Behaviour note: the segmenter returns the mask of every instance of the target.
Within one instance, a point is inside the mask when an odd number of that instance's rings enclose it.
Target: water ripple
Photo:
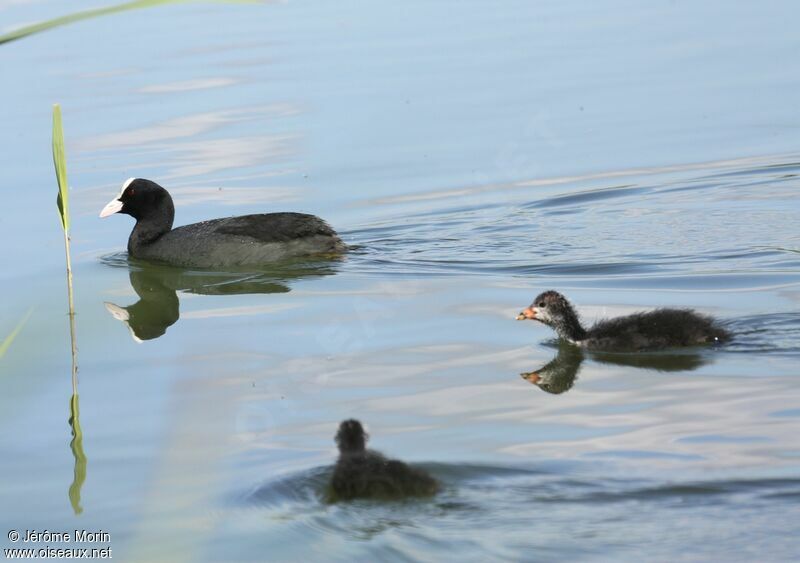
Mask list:
[[[441,275],[471,273],[509,276],[558,276],[593,279],[617,276],[634,279],[636,287],[688,286],[718,288],[733,285],[740,288],[772,287],[800,282],[800,242],[792,228],[797,213],[792,205],[800,180],[800,166],[793,160],[732,170],[724,168],[693,177],[635,178],[627,184],[585,190],[575,184],[559,193],[549,193],[539,185],[510,192],[492,202],[412,210],[399,219],[385,220],[346,232],[347,239],[369,249],[352,260],[348,268],[364,272]]]

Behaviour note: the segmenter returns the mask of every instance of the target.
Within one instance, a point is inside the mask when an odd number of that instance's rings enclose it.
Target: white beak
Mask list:
[[[135,333],[129,323],[130,316],[127,310],[112,303],[108,302],[104,302],[105,307],[110,314],[116,319],[124,323],[127,327],[131,336],[135,342],[141,344],[143,342]]]
[[[99,215],[100,218],[104,218],[120,211],[123,206],[123,202],[115,198],[108,203],[102,210]]]
[[[118,321],[127,322],[129,319],[129,314],[127,310],[114,304],[110,302],[104,302],[105,307],[110,314]]]

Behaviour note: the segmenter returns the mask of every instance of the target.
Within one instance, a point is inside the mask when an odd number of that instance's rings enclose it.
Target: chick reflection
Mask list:
[[[366,449],[367,434],[358,420],[350,419],[342,422],[335,437],[340,453],[329,487],[328,502],[347,501],[357,499],[397,500],[409,497],[422,497],[434,495],[439,489],[438,481],[422,470],[412,467],[401,461],[387,458],[377,451]]]
[[[207,273],[149,266],[143,269],[131,269],[129,275],[131,285],[139,298],[138,302],[125,307],[105,301],[105,307],[113,317],[126,325],[135,341],[140,342],[157,338],[165,334],[168,328],[179,320],[180,308],[177,291],[206,295],[231,295],[285,293],[291,291],[286,282],[304,277],[331,275],[336,272],[328,262],[324,264],[308,264],[292,269],[283,269],[266,272],[240,274],[226,273]]]
[[[555,358],[536,371],[522,373],[520,377],[551,394],[561,394],[571,389],[577,379],[577,375],[586,356],[584,351],[578,347],[567,344],[561,344]],[[666,372],[689,371],[697,369],[708,361],[699,353],[684,352],[678,353],[649,353],[639,354],[588,352],[587,354],[593,361],[603,364],[611,364]]]
[[[573,386],[584,358],[582,351],[574,346],[561,345],[556,357],[538,370],[520,374],[524,379],[549,393],[558,394],[566,392]]]

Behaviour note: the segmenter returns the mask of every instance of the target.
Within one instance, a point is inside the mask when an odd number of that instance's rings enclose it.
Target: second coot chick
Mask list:
[[[341,422],[335,438],[340,454],[330,484],[330,501],[361,499],[396,500],[408,497],[430,496],[437,492],[438,484],[435,479],[422,470],[413,468],[401,461],[386,458],[377,451],[366,449],[367,434],[358,420],[351,419]]]
[[[537,296],[532,304],[517,316],[517,320],[536,320],[553,328],[560,338],[587,349],[625,352],[663,349],[721,343],[730,340],[731,334],[719,326],[713,318],[699,314],[689,309],[676,309],[664,308],[601,321],[587,329],[583,327],[570,302],[557,291],[546,291]]]
[[[325,221],[313,215],[289,212],[248,215],[210,220],[173,229],[174,207],[170,193],[153,181],[133,177],[124,183],[120,194],[105,206],[99,217],[106,217],[117,212],[133,216],[137,220],[128,240],[128,252],[131,257],[167,263],[175,266],[211,268],[260,265],[293,257],[345,252],[346,247],[336,233]]]

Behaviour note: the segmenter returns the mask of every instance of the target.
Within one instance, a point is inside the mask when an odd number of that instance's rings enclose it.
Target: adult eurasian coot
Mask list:
[[[333,229],[323,220],[313,215],[289,212],[248,215],[210,220],[172,229],[174,210],[172,198],[164,188],[151,180],[132,178],[123,183],[121,193],[105,206],[100,214],[101,218],[118,212],[130,215],[137,220],[128,240],[128,252],[131,257],[161,262],[183,267],[211,268],[237,266],[253,266],[293,257],[343,253],[347,248]]]

